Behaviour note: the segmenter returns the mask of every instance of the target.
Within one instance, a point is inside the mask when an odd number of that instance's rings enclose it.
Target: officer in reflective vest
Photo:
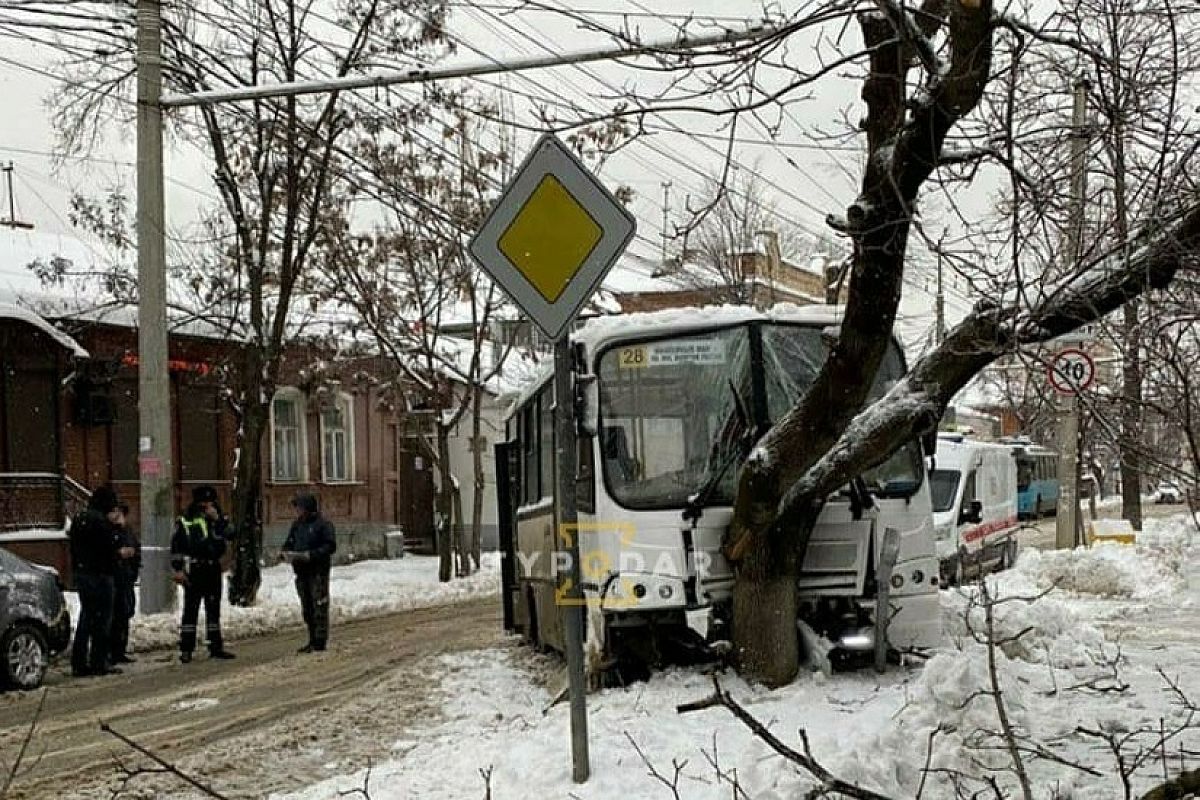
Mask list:
[[[233,655],[224,649],[220,626],[220,610],[222,583],[221,558],[226,550],[228,521],[218,508],[216,491],[210,486],[199,486],[192,491],[193,500],[176,524],[171,546],[171,559],[175,582],[184,587],[184,604],[180,636],[181,662],[190,662],[196,644],[199,607],[202,601],[205,609],[207,642],[211,658],[232,659]]]

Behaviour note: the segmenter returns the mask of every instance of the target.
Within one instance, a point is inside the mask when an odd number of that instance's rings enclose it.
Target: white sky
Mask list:
[[[134,145],[132,131],[110,131],[92,160],[71,162],[55,168],[50,155],[55,139],[44,101],[56,82],[38,71],[54,72],[55,52],[43,46],[21,44],[0,38],[0,89],[8,112],[0,120],[0,159],[15,162],[17,217],[35,223],[36,233],[0,232],[9,250],[80,250],[68,218],[68,200],[73,191],[100,193],[119,184],[134,197]],[[758,171],[779,214],[809,232],[826,233],[825,214],[841,212],[856,194],[858,153],[814,148],[803,132],[840,130],[840,118],[856,119],[861,113],[858,83],[834,76],[818,83],[811,98],[790,106],[785,116],[768,115],[765,121],[742,117],[734,159],[738,168]],[[665,128],[623,150],[607,162],[601,175],[609,185],[626,184],[636,192],[632,208],[640,223],[632,251],[656,258],[662,225],[662,183],[670,180],[674,209],[672,223],[681,222],[683,197],[701,195],[706,177],[719,175],[724,156],[721,122],[703,114],[678,114],[657,121]],[[450,61],[476,62],[608,44],[601,34],[576,30],[574,21],[529,9],[508,16],[490,17],[488,1],[482,11],[452,0],[451,32],[460,50]],[[514,91],[513,109],[519,122],[537,124],[524,93],[552,99],[567,98],[600,112],[611,107],[614,87],[636,84],[639,91],[650,91],[662,76],[606,62],[509,76],[504,83]],[[179,232],[195,220],[198,209],[216,201],[206,158],[202,152],[185,145],[166,154],[168,223]],[[667,14],[721,15],[726,26],[738,26],[730,17],[761,18],[761,5],[747,0],[598,0],[575,7],[582,13],[593,10]],[[932,325],[932,271],[910,269],[902,312],[902,337],[911,342]],[[966,287],[948,283],[948,317],[956,320],[967,308]],[[672,29],[647,17],[630,18],[647,39],[671,36]],[[798,40],[788,46],[794,61],[811,43]],[[24,267],[7,260],[0,264],[0,278]],[[786,0],[785,9],[796,10],[812,0]],[[777,145],[769,143],[768,124],[778,124]],[[611,16],[596,16],[597,21],[617,24]],[[525,147],[533,134],[522,134]]]

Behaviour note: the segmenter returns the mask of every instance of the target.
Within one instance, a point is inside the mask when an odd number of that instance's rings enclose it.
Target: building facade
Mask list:
[[[93,322],[58,321],[69,337],[28,312],[6,316],[0,314],[0,545],[66,573],[63,539],[66,520],[84,506],[93,487],[110,483],[131,507],[131,525],[139,525],[137,331],[131,327]],[[378,389],[378,381],[355,380],[385,367],[366,358],[329,364],[316,349],[295,346],[285,356],[279,388],[272,399],[264,450],[262,513],[267,558],[279,549],[294,515],[289,503],[299,490],[314,493],[338,531],[339,554],[350,559],[384,555],[387,533],[403,529],[409,549],[434,549],[434,473],[431,448],[422,431]],[[223,374],[235,356],[235,345],[211,337],[172,335],[170,345],[171,418],[176,507],[183,508],[196,485],[214,485],[224,505],[229,503],[237,454],[237,420],[227,400]]]

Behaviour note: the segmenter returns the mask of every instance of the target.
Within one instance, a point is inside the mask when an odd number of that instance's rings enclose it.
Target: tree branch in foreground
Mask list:
[[[1048,290],[1043,299],[1028,308],[998,305],[980,305],[953,330],[942,344],[918,362],[886,396],[857,415],[832,448],[786,491],[777,509],[777,519],[785,520],[884,460],[906,443],[934,429],[953,396],[987,365],[1018,347],[1043,343],[1099,319],[1152,288],[1165,288],[1182,266],[1196,261],[1200,250],[1200,204],[1190,206],[1173,225],[1130,243],[1128,259],[1120,251],[1096,260],[1084,270]]]
[[[202,793],[218,800],[231,800],[225,795],[221,794],[205,784],[183,772],[173,764],[165,760],[146,747],[113,729],[107,722],[101,722],[99,727],[102,731],[111,735],[132,749],[151,760],[163,769],[154,772],[164,771],[187,783]]]
[[[806,733],[802,728],[799,732],[804,752],[800,752],[788,746],[721,688],[718,678],[713,675],[714,693],[709,698],[677,706],[677,712],[683,714],[720,706],[725,707],[755,735],[783,757],[806,771],[820,782],[817,792],[808,796],[815,797],[831,793],[836,793],[859,800],[894,800],[889,797],[838,779],[816,760],[811,753]]]
[[[40,756],[28,769],[22,770],[22,766],[26,756],[43,711],[49,689],[43,689],[19,749],[4,779],[4,783],[0,787],[0,800],[6,797],[10,789],[19,777],[31,770],[40,762]]]

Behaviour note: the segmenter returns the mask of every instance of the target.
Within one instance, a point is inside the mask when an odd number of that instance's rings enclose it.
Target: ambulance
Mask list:
[[[937,552],[944,584],[960,582],[990,570],[1006,569],[1014,564],[1018,553],[1017,464],[1010,446],[972,440],[960,434],[940,433],[938,439],[933,468],[930,473],[930,487]]]

